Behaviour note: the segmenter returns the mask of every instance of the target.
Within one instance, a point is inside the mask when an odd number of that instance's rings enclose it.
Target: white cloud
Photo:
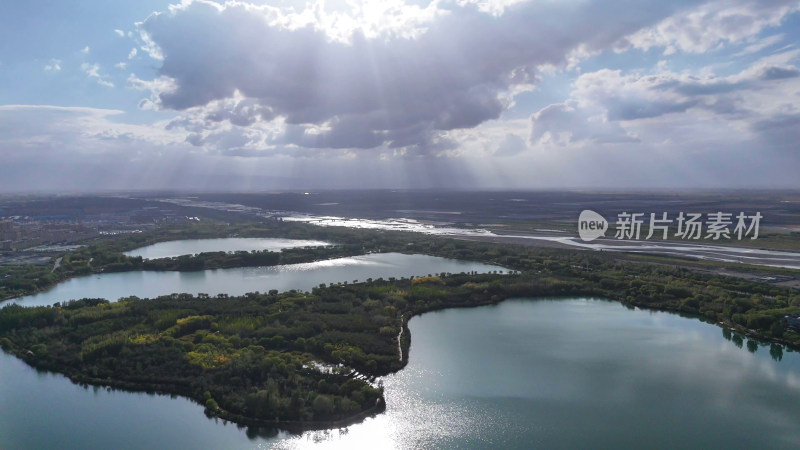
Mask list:
[[[49,63],[44,66],[44,70],[47,71],[52,71],[56,72],[61,70],[62,69],[61,65],[62,61],[54,58],[49,61]]]
[[[657,25],[640,30],[617,43],[617,48],[633,47],[647,50],[653,47],[663,47],[665,54],[669,55],[678,50],[691,53],[703,53],[725,44],[740,42],[759,33],[766,28],[779,25],[787,15],[800,10],[800,2],[793,0],[752,1],[748,0],[724,0],[704,3],[699,6],[682,11],[661,21]]]
[[[601,109],[578,108],[576,102],[569,101],[565,103],[549,105],[536,113],[530,118],[532,123],[530,141],[536,145],[548,145],[565,146],[573,144],[601,144],[638,142],[638,138],[632,133],[627,131],[617,123],[608,121]]]
[[[64,107],[45,105],[0,105],[0,147],[4,148],[3,156],[18,157],[29,150],[51,154],[62,152],[69,154],[115,152],[115,148],[112,142],[123,137],[130,141],[162,146],[182,142],[183,134],[169,131],[162,127],[121,123],[110,118],[125,114],[120,110],[101,109],[84,107]],[[15,156],[7,153],[20,153]]]
[[[670,148],[676,155],[690,153],[697,149],[737,148],[741,151],[757,149],[762,152],[780,153],[792,151],[790,143],[800,139],[800,128],[793,127],[800,119],[800,110],[792,99],[800,98],[800,70],[792,65],[773,65],[775,56],[757,61],[738,73],[723,77],[711,74],[699,75],[661,70],[651,74],[633,73],[626,74],[619,70],[604,69],[580,75],[574,83],[570,100],[563,104],[550,105],[532,116],[531,141],[536,144],[569,147],[583,146],[597,148],[629,142],[636,142],[631,148],[644,149],[650,147]]]
[[[764,49],[775,45],[781,42],[785,38],[785,34],[778,34],[770,36],[760,39],[755,40],[752,44],[748,45],[740,51],[734,54],[734,56],[742,56],[760,52]]]
[[[0,167],[4,168],[0,186],[4,191],[85,189],[146,188],[154,183],[168,183],[173,179],[181,178],[181,182],[189,181],[195,176],[185,172],[193,167],[191,147],[183,143],[186,134],[164,129],[163,124],[139,125],[124,123],[124,112],[119,110],[41,105],[0,105]],[[209,174],[213,161],[205,161]]]
[[[127,86],[132,89],[150,92],[150,98],[145,100],[147,107],[141,109],[147,109],[154,110],[159,108],[159,97],[163,94],[167,94],[173,92],[176,88],[174,79],[168,77],[162,76],[155,79],[146,81],[139,78],[131,72],[127,80]],[[140,108],[144,104],[140,102]]]
[[[508,133],[498,145],[493,155],[503,157],[515,156],[529,149],[525,139],[515,134]]]
[[[128,55],[128,59],[131,60],[136,57],[138,52],[137,48],[132,48]]]
[[[117,36],[122,37],[126,36],[124,31],[119,29],[115,29],[114,31]]]
[[[770,114],[774,108],[758,98],[766,96],[776,101],[775,105],[783,104],[779,98],[791,98],[800,93],[800,70],[791,65],[773,65],[764,60],[759,60],[743,71],[726,77],[719,77],[712,74],[703,76],[665,71],[652,74],[633,74],[623,75],[621,71],[605,69],[581,75],[574,83],[573,96],[581,107],[601,107],[609,120],[624,121],[653,118],[676,113],[684,113],[695,108],[731,116],[731,120],[742,115],[755,114]]]
[[[90,48],[88,45],[81,49],[81,53],[86,54],[88,55],[90,52]]]
[[[102,86],[109,87],[114,87],[113,82],[107,80],[105,76],[99,73],[100,69],[99,64],[82,63],[81,68],[87,75],[90,79],[95,79],[98,84]]]

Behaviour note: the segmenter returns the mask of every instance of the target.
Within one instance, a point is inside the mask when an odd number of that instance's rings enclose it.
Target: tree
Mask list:
[[[329,396],[320,394],[316,396],[312,403],[312,407],[314,411],[316,417],[325,417],[331,414],[334,406],[332,401]]]

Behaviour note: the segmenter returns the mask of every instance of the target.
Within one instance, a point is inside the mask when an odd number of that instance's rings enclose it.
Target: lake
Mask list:
[[[486,264],[421,255],[409,255],[396,253],[373,254],[325,260],[311,263],[275,266],[220,269],[189,272],[165,271],[140,271],[96,274],[69,279],[44,292],[11,300],[22,305],[51,305],[57,302],[87,297],[94,298],[104,298],[115,301],[121,297],[134,295],[144,299],[174,293],[196,293],[241,295],[250,292],[266,292],[272,289],[283,291],[292,289],[310,290],[322,283],[364,281],[368,278],[379,278],[419,276],[444,272],[456,273],[473,271],[482,272],[506,269]]]
[[[143,247],[124,253],[125,255],[135,257],[139,256],[145,259],[154,259],[196,254],[206,252],[266,251],[279,251],[290,248],[327,246],[332,244],[323,241],[276,238],[219,238],[217,239],[197,239],[166,241]]]
[[[601,448],[623,447],[758,448],[796,448],[800,443],[800,354],[727,338],[719,327],[669,313],[627,309],[617,303],[576,297],[572,299],[514,299],[492,306],[427,313],[409,321],[412,338],[408,367],[385,378],[387,412],[342,430],[259,436],[205,417],[201,407],[183,399],[78,387],[59,375],[40,374],[9,355],[0,355],[0,448],[297,448],[315,446],[322,448],[437,448],[446,447],[543,448],[562,447]]]

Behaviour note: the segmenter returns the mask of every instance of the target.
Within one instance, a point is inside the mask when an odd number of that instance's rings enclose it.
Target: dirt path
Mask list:
[[[401,343],[401,338],[403,334],[404,329],[403,322],[404,317],[405,316],[401,315],[400,320],[400,330],[397,337],[398,352],[399,356],[399,361],[402,362],[403,360],[403,353]]]
[[[61,257],[60,257],[55,261],[54,266],[51,271],[51,273],[55,272],[60,266],[63,258]]]

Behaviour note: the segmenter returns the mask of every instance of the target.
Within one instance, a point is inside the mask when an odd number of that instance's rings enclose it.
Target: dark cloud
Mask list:
[[[645,99],[628,98],[626,99],[612,99],[607,101],[606,105],[608,109],[608,118],[615,121],[622,120],[630,120],[652,118],[672,113],[681,113],[692,107],[696,106],[700,103],[694,99],[674,102],[670,101],[656,101]]]
[[[499,118],[508,105],[507,92],[514,86],[536,82],[535,67],[542,64],[563,65],[574,51],[590,52],[607,48],[624,36],[662,19],[681,6],[681,2],[582,2],[581,7],[553,2],[532,2],[509,6],[500,17],[483,12],[472,6],[449,6],[449,11],[428,24],[425,32],[414,38],[391,36],[368,38],[356,33],[349,42],[337,42],[321,30],[310,26],[292,29],[274,23],[277,12],[234,2],[223,7],[197,0],[166,13],[153,15],[140,25],[140,31],[155,45],[163,58],[160,75],[175,79],[175,90],[160,93],[161,107],[179,110],[202,107],[240,94],[260,106],[227,114],[217,111],[194,125],[208,127],[208,121],[229,119],[233,123],[245,125],[279,116],[290,126],[281,141],[309,147],[356,148],[426,146],[438,132],[477,126],[485,121]]]
[[[800,70],[793,67],[789,68],[781,67],[769,67],[764,70],[762,75],[762,79],[767,80],[779,80],[800,77]]]
[[[800,142],[800,114],[783,114],[766,119],[760,120],[752,124],[751,128],[758,134],[772,147],[776,147],[779,149],[789,149],[792,153],[797,154],[797,143]]]

